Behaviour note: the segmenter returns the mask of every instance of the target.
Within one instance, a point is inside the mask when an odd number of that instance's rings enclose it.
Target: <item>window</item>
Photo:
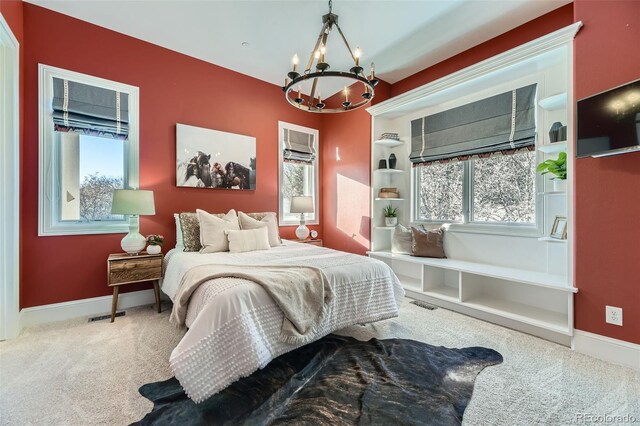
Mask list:
[[[307,224],[318,224],[318,166],[318,131],[316,130],[279,121],[279,161],[280,165],[279,176],[279,225],[299,225],[301,215],[289,213],[292,197],[297,196],[314,196],[314,213],[305,213],[305,220]]]
[[[538,216],[540,210],[536,204],[536,189],[538,182],[536,171],[537,157],[535,149],[535,105],[536,83],[411,121],[412,147],[410,158],[414,166],[413,179],[413,219],[420,222],[453,223],[452,229],[527,234],[539,234],[539,223]]]
[[[128,217],[110,214],[114,188],[136,188],[138,184],[138,127],[137,122],[138,88],[47,66],[40,65],[40,142],[39,235],[67,235],[129,232]]]
[[[508,155],[497,154],[486,158],[479,158],[463,161],[452,161],[445,163],[431,163],[414,168],[414,175],[416,202],[415,220],[423,222],[440,222],[455,223],[536,225],[536,152],[527,150]]]

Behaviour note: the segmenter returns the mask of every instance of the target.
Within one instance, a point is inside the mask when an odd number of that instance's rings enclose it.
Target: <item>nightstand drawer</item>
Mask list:
[[[156,280],[162,278],[162,256],[152,258],[146,257],[109,260],[109,286],[122,283],[140,281]]]

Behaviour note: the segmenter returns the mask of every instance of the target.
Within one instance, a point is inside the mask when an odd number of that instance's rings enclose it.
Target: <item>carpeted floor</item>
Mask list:
[[[138,393],[138,388],[143,384],[172,377],[167,363],[170,352],[183,335],[168,323],[169,312],[165,305],[165,312],[157,315],[151,307],[129,309],[126,316],[117,318],[114,324],[104,321],[89,323],[84,320],[74,320],[26,330],[14,341],[0,343],[0,423],[14,425],[41,424],[52,425],[127,424],[141,418],[152,409],[152,404]],[[640,423],[640,373],[591,358],[552,343],[442,309],[432,311],[407,303],[402,306],[400,318],[365,326],[354,326],[339,333],[365,340],[372,338],[410,338],[431,344],[452,347],[482,346],[495,349],[503,355],[505,363],[484,370],[477,378],[474,394],[464,416],[464,425],[520,425],[537,424],[554,425],[583,424],[584,415],[630,416]]]

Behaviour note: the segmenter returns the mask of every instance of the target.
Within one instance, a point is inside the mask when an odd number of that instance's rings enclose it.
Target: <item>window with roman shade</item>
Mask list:
[[[312,164],[316,160],[315,135],[311,133],[307,133],[286,128],[284,131],[284,142],[283,161],[288,162]]]
[[[128,218],[112,213],[111,205],[115,189],[137,188],[139,183],[139,89],[133,86],[39,63],[39,177],[38,236],[98,234],[129,232]]]
[[[307,224],[319,224],[319,190],[318,180],[319,176],[318,157],[318,142],[319,134],[318,130],[284,122],[278,122],[279,171],[279,212],[278,217],[280,226],[298,225],[300,221],[300,214],[291,212],[292,199],[297,196],[311,196],[314,204],[314,212],[303,214]]]
[[[483,158],[495,153],[506,155],[526,150],[534,150],[536,133],[535,112],[536,84],[530,85],[418,119],[411,121],[411,148],[410,161],[416,166],[436,162],[447,162],[454,159],[465,160],[476,157]]]
[[[53,77],[53,98],[52,102],[53,112],[52,116],[55,130],[62,132],[74,132],[87,135],[125,139],[129,132],[129,105],[128,94],[105,88],[82,83],[70,80]]]

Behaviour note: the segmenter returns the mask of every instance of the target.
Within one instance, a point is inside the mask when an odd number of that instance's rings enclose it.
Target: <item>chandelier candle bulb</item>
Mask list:
[[[361,54],[361,51],[359,46],[357,46],[354,53],[355,61],[355,65],[358,66],[359,66],[359,62]]]
[[[371,65],[371,69],[370,74],[371,79],[374,79],[375,77],[375,65],[372,61]]]
[[[294,54],[293,58],[292,59],[293,68],[293,72],[297,72],[297,67],[299,63],[299,58],[297,54]]]
[[[322,62],[324,63],[325,61],[326,47],[324,46],[323,45],[320,49],[320,62]]]

